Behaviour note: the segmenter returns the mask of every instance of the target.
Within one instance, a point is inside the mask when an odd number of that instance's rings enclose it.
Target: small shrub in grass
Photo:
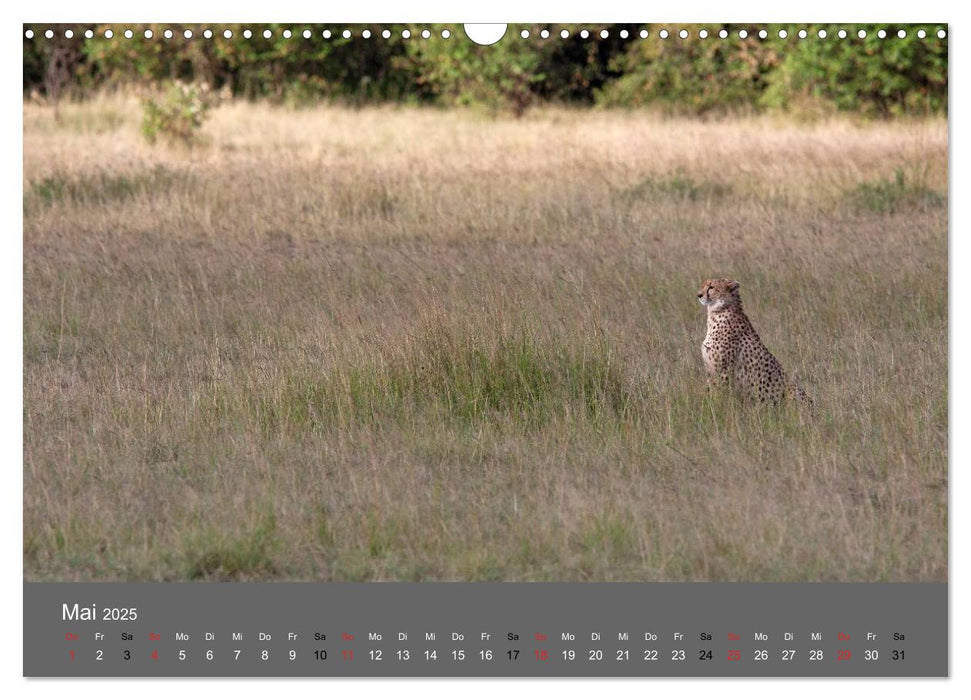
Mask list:
[[[153,144],[161,139],[190,146],[198,140],[198,134],[210,110],[217,102],[216,96],[206,84],[190,84],[175,81],[168,89],[160,100],[149,98],[144,101],[144,115],[142,125],[142,133],[148,142]]]

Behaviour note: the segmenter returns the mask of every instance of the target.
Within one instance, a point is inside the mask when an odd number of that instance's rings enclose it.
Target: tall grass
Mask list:
[[[24,567],[29,580],[945,580],[947,568],[947,139],[944,121],[793,124],[766,119],[664,120],[634,113],[547,111],[510,121],[457,112],[409,109],[287,109],[230,102],[213,111],[200,146],[190,150],[144,144],[134,103],[115,97],[63,107],[60,123],[41,106],[24,106]],[[705,386],[700,354],[705,315],[693,297],[700,280],[717,274],[739,278],[746,309],[766,344],[815,399],[814,417],[792,406],[762,409]]]

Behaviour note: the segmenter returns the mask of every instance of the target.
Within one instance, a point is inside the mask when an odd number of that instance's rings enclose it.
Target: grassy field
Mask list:
[[[146,145],[139,133],[140,105],[123,97],[62,106],[59,123],[47,107],[24,105],[24,567],[27,580],[257,580],[944,581],[947,576],[947,132],[945,121],[791,123],[768,117],[719,121],[666,120],[634,112],[538,111],[518,121],[419,109],[287,109],[233,102],[217,108],[194,149]],[[766,344],[816,401],[814,418],[792,407],[761,409],[706,390],[700,352],[706,318],[695,297],[701,280],[717,275],[738,278],[747,311]]]

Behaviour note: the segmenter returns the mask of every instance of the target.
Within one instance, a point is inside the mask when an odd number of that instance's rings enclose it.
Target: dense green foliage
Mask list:
[[[33,27],[36,38],[24,40],[24,90],[58,94],[62,83],[76,96],[105,87],[134,84],[158,85],[176,80],[201,83],[248,98],[266,98],[300,104],[323,99],[358,104],[389,101],[478,106],[521,113],[536,103],[553,102],[635,107],[651,106],[670,112],[696,114],[711,111],[815,107],[884,116],[946,112],[948,39],[937,37],[937,26],[905,26],[906,37],[898,37],[899,26],[851,25],[766,26],[767,37],[759,38],[758,29],[739,25],[673,26],[594,25],[582,26],[510,25],[502,42],[485,48],[468,41],[459,25],[382,25],[370,27],[371,38],[362,38],[363,26],[354,26],[346,38],[341,27],[219,25],[211,38],[202,38],[204,27],[193,25],[149,25],[136,27],[133,38],[123,37],[124,27],[113,27],[114,38],[104,38],[105,26],[92,27],[95,38],[83,39],[84,26],[74,27],[74,40],[63,39],[64,26],[53,27],[56,39],[43,38],[47,25]],[[689,32],[685,39],[677,35],[682,27]],[[187,40],[182,33],[188,28],[194,37]],[[154,37],[145,39],[144,30],[151,29]],[[67,79],[58,81],[57,73],[67,73]],[[427,28],[429,40],[419,35]]]
[[[658,38],[659,28],[653,27],[648,39],[632,42],[626,50],[614,58],[613,65],[621,77],[606,86],[599,97],[604,103],[620,106],[645,106],[655,102],[667,111],[701,113],[714,109],[738,109],[756,105],[768,86],[768,77],[781,61],[777,41],[763,40],[752,34],[743,39],[738,36],[737,29],[726,39],[711,35],[701,39],[696,31],[686,38]]]
[[[903,39],[896,35],[899,27],[888,28],[888,38],[880,39],[874,27],[865,27],[866,37],[849,40],[807,40],[798,42],[795,50],[785,53],[777,71],[772,72],[769,88],[761,100],[770,105],[786,106],[795,98],[806,96],[827,101],[840,110],[859,111],[883,115],[909,113],[921,114],[947,112],[948,63],[947,40],[932,36],[921,40],[912,28]],[[839,27],[824,25],[813,30],[824,29],[829,37],[835,36]]]
[[[198,132],[206,118],[208,111],[216,102],[206,84],[196,85],[175,82],[169,88],[164,97],[160,99],[148,98],[144,101],[144,112],[142,126],[143,135],[150,143],[154,143],[160,138],[172,142],[190,145],[196,140]]]

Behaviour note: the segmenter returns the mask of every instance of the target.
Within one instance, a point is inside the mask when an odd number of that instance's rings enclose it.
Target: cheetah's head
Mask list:
[[[717,311],[734,306],[741,306],[739,291],[739,283],[735,280],[729,278],[707,279],[702,285],[698,294],[698,301],[710,311]]]

